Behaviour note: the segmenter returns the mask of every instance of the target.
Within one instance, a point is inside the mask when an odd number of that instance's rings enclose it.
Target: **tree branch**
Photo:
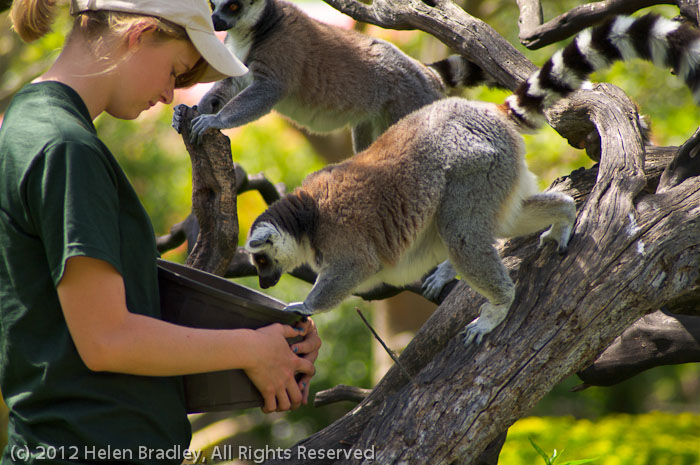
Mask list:
[[[159,253],[163,253],[175,249],[187,241],[188,247],[188,254],[196,241],[198,235],[199,229],[195,216],[191,213],[186,219],[172,226],[168,234],[156,238],[156,246]]]
[[[521,34],[521,38],[526,32],[528,33],[536,29],[543,24],[543,14],[540,0],[516,0],[520,11],[519,23]]]
[[[317,393],[314,399],[314,407],[320,407],[342,401],[360,402],[368,396],[371,390],[352,386],[342,385],[338,385],[334,387]]]
[[[541,10],[539,18],[535,17],[538,13],[532,6],[535,0],[524,1],[520,0],[519,4],[521,16],[520,40],[523,45],[530,49],[537,49],[560,41],[570,37],[580,31],[596,24],[609,16],[619,14],[630,14],[641,9],[658,4],[676,4],[676,1],[668,0],[607,0],[599,2],[580,5],[542,25]]]
[[[235,185],[234,190],[238,194],[254,190],[258,191],[268,205],[279,199],[284,193],[284,184],[275,185],[265,177],[263,173],[255,175],[248,175],[244,169],[237,163],[232,163],[235,174]],[[156,238],[157,248],[160,254],[173,249],[188,241],[188,253],[192,250],[199,233],[199,224],[193,212],[185,220],[172,226],[168,234]],[[231,261],[226,272],[227,277],[235,277],[256,275],[251,273],[248,267],[237,271],[236,266],[243,262],[236,254]],[[242,251],[238,250],[237,255]]]
[[[238,164],[236,169],[240,169],[242,176],[242,183],[238,189],[238,194],[254,190],[258,191],[267,205],[269,205],[280,199],[285,192],[285,186],[281,184],[276,185],[266,178],[262,172],[255,175],[247,175]]]
[[[609,386],[623,381],[641,372],[657,366],[696,362],[700,362],[700,316],[675,315],[662,311],[657,311],[643,317],[626,330],[598,357],[594,363],[577,374],[585,384],[581,387],[596,386]]]
[[[666,169],[663,174],[659,183],[659,193],[663,193],[670,189],[679,185],[687,179],[696,176],[700,175],[700,128],[697,129],[693,136],[682,145],[676,156]]]
[[[229,138],[218,131],[205,134],[201,145],[196,146],[191,143],[189,135],[191,119],[199,114],[196,110],[185,105],[179,105],[174,109],[179,116],[179,127],[175,127],[181,134],[192,161],[193,191],[192,197],[193,211],[200,228],[197,240],[186,261],[186,265],[218,275],[224,274],[236,251],[238,235],[236,176],[231,154]]]
[[[692,22],[697,25],[700,24],[700,5],[698,0],[678,0],[677,3],[679,7],[681,14],[688,20]]]
[[[356,0],[323,0],[328,4],[357,20],[392,29],[419,29],[432,35],[454,50],[480,66],[502,86],[512,90],[537,68],[486,23],[473,17],[449,0],[374,0],[371,5],[363,4]]]

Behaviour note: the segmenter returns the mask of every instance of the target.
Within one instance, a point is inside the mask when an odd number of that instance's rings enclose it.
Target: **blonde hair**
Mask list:
[[[153,37],[157,40],[190,40],[184,28],[176,24],[158,17],[124,12],[100,10],[84,12],[76,16],[72,30],[67,40],[68,43],[74,36],[79,35],[91,42],[94,50],[101,50],[105,39],[110,33],[113,37],[124,38],[136,27],[154,32]],[[14,29],[25,42],[29,42],[39,39],[50,31],[55,17],[56,0],[13,0],[10,15]],[[175,86],[178,88],[190,86],[197,83],[206,70],[207,62],[201,57],[194,67],[189,71],[177,77]]]
[[[10,16],[14,29],[25,42],[31,42],[41,37],[49,32],[55,16],[55,0],[14,0],[11,7]]]

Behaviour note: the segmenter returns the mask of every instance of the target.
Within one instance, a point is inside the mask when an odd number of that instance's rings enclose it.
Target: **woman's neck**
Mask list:
[[[84,102],[93,120],[105,110],[114,81],[114,74],[109,72],[110,68],[109,59],[101,60],[95,60],[94,51],[88,49],[87,45],[77,37],[75,40],[69,40],[57,59],[50,68],[32,82],[55,81],[60,82],[74,89],[80,96]]]

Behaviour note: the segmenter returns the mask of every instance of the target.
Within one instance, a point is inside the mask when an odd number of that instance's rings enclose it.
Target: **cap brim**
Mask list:
[[[232,76],[240,76],[248,73],[248,68],[226,48],[226,46],[217,38],[215,34],[197,30],[187,27],[186,29],[189,37],[193,44],[208,64],[207,69],[199,80],[201,82],[210,82],[217,81]]]

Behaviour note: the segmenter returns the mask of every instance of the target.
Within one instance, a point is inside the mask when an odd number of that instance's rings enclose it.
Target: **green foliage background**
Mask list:
[[[699,464],[700,442],[700,417],[689,413],[673,414],[654,412],[640,415],[611,414],[597,420],[577,419],[569,416],[556,418],[532,417],[521,419],[509,431],[507,440],[499,459],[500,463],[511,465],[528,465],[542,462],[529,443],[528,438],[532,439],[550,455],[554,448],[564,452],[560,461],[596,458],[593,464],[600,465],[695,465]]]
[[[500,461],[508,465],[535,464],[539,459],[526,438],[531,437],[546,450],[567,449],[563,460],[600,457],[595,463],[610,465],[700,465],[700,370],[696,364],[653,370],[612,388],[592,388],[576,394],[568,391],[579,382],[574,376],[565,380],[530,413],[535,416],[520,420],[511,428]],[[132,121],[120,121],[104,115],[95,120],[98,132],[126,170],[151,216],[157,233],[162,235],[190,212],[191,174],[189,158],[178,135],[170,128],[171,107],[160,107]],[[678,78],[645,63],[627,63],[595,76],[594,80],[610,82],[623,88],[652,120],[654,142],[659,145],[678,145],[693,132],[700,122],[700,111]],[[233,158],[251,174],[262,172],[275,183],[283,183],[290,189],[299,184],[306,174],[325,165],[301,133],[273,114],[243,128],[225,131],[231,137]],[[318,373],[312,385],[313,392],[341,384],[372,387],[371,337],[354,312],[356,306],[371,315],[371,305],[352,298],[339,309],[315,318],[324,343],[317,365]],[[306,408],[286,414],[264,415],[257,411],[246,411],[220,417],[194,434],[193,447],[209,451],[218,441],[233,435],[233,445],[286,447],[331,423],[353,406],[348,403],[318,409]],[[0,13],[0,115],[13,92],[44,70],[56,55],[70,23],[65,13],[56,24],[56,31],[31,46],[21,45],[9,29],[6,14]],[[583,151],[571,148],[553,129],[546,128],[526,138],[530,167],[539,175],[543,187],[576,168],[593,165]],[[517,3],[507,0],[461,1],[469,13],[485,20],[512,43],[517,44]],[[369,26],[366,32],[392,41],[414,57],[429,62],[445,57],[450,51],[424,33],[387,31]],[[266,206],[257,193],[246,193],[239,198],[240,241],[244,240],[249,225]],[[287,276],[269,293],[285,301],[301,301],[311,287]],[[465,97],[501,102],[509,92],[478,88],[465,91]],[[533,52],[516,45],[533,63],[542,64],[561,44]],[[546,3],[545,18],[551,18],[576,4],[572,1]],[[185,251],[181,248],[165,255],[168,260],[183,261]],[[674,7],[658,7],[667,17],[678,14]],[[0,449],[2,444],[4,410],[0,405]],[[240,279],[240,283],[256,288],[256,279]],[[202,426],[203,417],[193,416],[193,423]],[[659,409],[666,412],[646,413]]]

